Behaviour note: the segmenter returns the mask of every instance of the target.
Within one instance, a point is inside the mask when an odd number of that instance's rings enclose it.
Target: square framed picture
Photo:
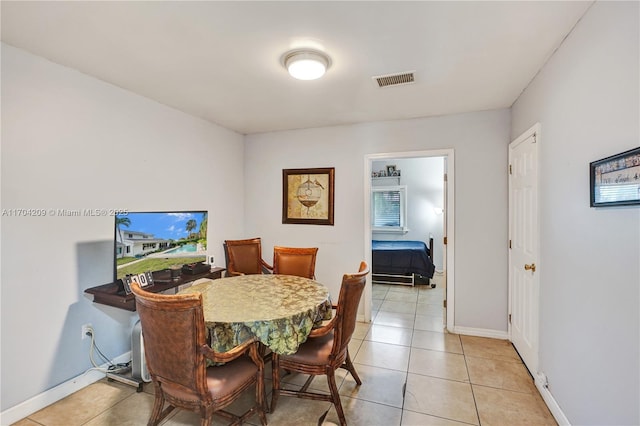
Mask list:
[[[590,207],[597,207],[635,205],[640,204],[640,147],[599,160],[590,163]]]
[[[334,225],[334,168],[312,168],[310,169],[283,169],[282,224],[299,224]]]
[[[393,176],[397,176],[397,170],[396,165],[387,165],[386,168],[386,175],[390,177]]]

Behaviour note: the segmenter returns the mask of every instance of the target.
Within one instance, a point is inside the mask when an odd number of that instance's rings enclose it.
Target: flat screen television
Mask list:
[[[206,261],[208,211],[166,211],[164,212],[130,212],[125,215],[116,215],[114,229],[114,282],[129,274],[135,275],[147,272],[154,272],[154,280],[158,271],[180,270],[183,265]]]

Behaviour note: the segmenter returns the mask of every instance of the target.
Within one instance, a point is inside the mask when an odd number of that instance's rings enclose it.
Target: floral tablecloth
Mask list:
[[[295,353],[301,343],[305,342],[314,325],[331,318],[331,304],[329,291],[324,285],[306,278],[284,275],[266,275],[247,275],[211,280],[201,280],[190,287],[179,292],[180,294],[195,293],[202,293],[205,323],[209,333],[211,346],[215,351],[224,352],[255,336],[261,342],[275,353],[287,355]]]

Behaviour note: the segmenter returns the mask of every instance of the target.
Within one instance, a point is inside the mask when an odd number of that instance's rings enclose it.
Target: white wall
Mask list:
[[[3,44],[2,49],[2,150],[1,167],[2,209],[32,208],[49,209],[118,208],[143,211],[196,209],[209,211],[209,243],[211,253],[223,260],[222,240],[242,230],[243,192],[243,136],[176,111],[157,103]],[[81,340],[81,324],[93,323],[101,350],[112,358],[130,350],[130,328],[136,314],[93,303],[83,290],[112,280],[114,217],[47,217],[2,217],[1,383],[3,411],[89,369],[89,339]]]
[[[537,122],[541,122],[540,163],[541,250],[540,269],[540,368],[549,378],[549,390],[572,425],[640,425],[640,317],[640,207],[608,208],[589,208],[589,162],[640,146],[639,71],[639,2],[596,2],[513,107],[512,139]]]
[[[407,185],[407,219],[409,230],[405,233],[394,233],[372,232],[372,238],[379,240],[414,240],[423,241],[428,244],[429,237],[434,236],[434,251],[432,257],[437,270],[443,271],[443,214],[439,214],[434,211],[435,207],[443,208],[444,198],[444,157],[425,157],[423,158],[406,158],[372,162],[372,171],[384,170],[387,164],[397,165],[397,169],[401,171],[400,185]],[[372,187],[381,182],[380,186],[397,185],[397,178],[385,178],[381,181],[372,180]]]
[[[269,133],[246,136],[245,167],[245,237],[262,236],[265,256],[270,257],[273,245],[319,246],[316,271],[317,278],[329,286],[333,294],[337,294],[343,272],[354,272],[364,257],[364,159],[366,154],[402,152],[453,148],[455,152],[456,188],[455,325],[507,332],[507,180],[506,169],[510,122],[509,109],[439,117]],[[322,226],[282,224],[282,169],[335,167],[335,226]]]

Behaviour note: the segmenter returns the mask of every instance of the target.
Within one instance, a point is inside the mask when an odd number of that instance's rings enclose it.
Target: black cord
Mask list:
[[[130,370],[131,366],[131,361],[130,361],[126,363],[119,363],[114,365],[114,364],[110,365],[107,370],[110,372],[118,373],[122,373]]]

